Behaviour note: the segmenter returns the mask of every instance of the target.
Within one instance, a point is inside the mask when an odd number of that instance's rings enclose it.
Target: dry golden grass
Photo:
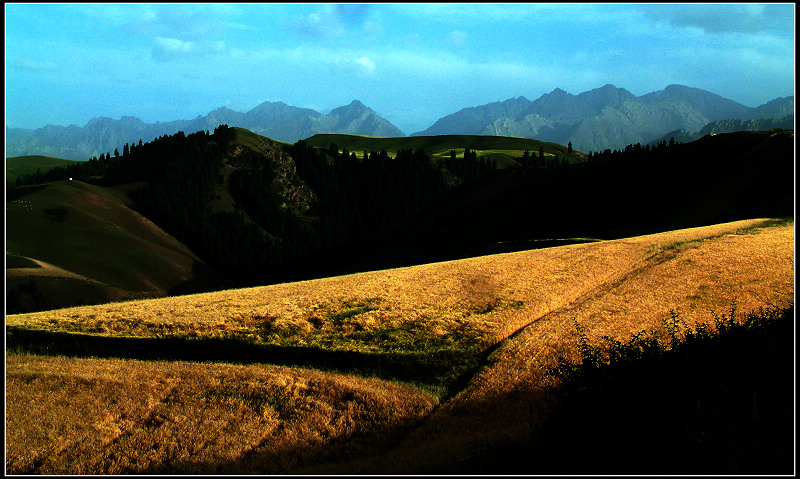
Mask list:
[[[421,352],[434,347],[469,356],[493,351],[485,365],[456,396],[439,407],[394,452],[328,469],[315,467],[300,445],[281,449],[281,444],[313,444],[317,460],[335,448],[374,453],[361,443],[320,437],[347,438],[347,419],[321,433],[326,417],[349,417],[357,425],[368,412],[355,413],[338,402],[341,376],[304,370],[301,377],[318,377],[317,387],[284,409],[287,414],[312,401],[311,413],[299,412],[287,437],[271,435],[277,419],[248,399],[233,403],[223,397],[262,398],[277,394],[295,396],[300,379],[279,383],[288,368],[107,361],[102,367],[129,371],[110,374],[96,391],[77,378],[101,367],[90,361],[8,356],[8,397],[18,404],[7,409],[9,462],[18,470],[49,471],[44,465],[52,451],[83,447],[85,460],[62,456],[60,471],[193,471],[194,464],[214,464],[218,471],[431,472],[452,463],[476,439],[518,432],[537,418],[539,403],[545,404],[545,388],[553,383],[544,372],[559,355],[575,355],[577,320],[594,341],[606,336],[624,340],[636,331],[658,327],[673,309],[688,323],[711,320],[710,311],[725,312],[734,299],[742,313],[767,306],[793,303],[794,265],[794,224],[757,229],[765,220],[750,220],[625,239],[512,253],[264,287],[8,316],[8,326],[115,336],[233,338],[280,346],[308,345],[322,349],[376,353]],[[370,396],[380,419],[376,437],[388,437],[390,429],[411,424],[437,401],[416,390],[370,379]],[[32,421],[31,411],[19,406],[32,397],[46,398],[56,388],[78,390],[54,416],[42,411],[47,421]],[[88,431],[89,420],[70,422],[63,417],[99,417],[105,406],[112,414],[104,433]],[[124,398],[148,396],[151,387],[158,398],[159,417]],[[123,423],[128,416],[162,418],[169,428],[140,426],[143,422]],[[105,447],[87,440],[100,434],[114,436],[116,430],[140,432],[119,435]],[[39,364],[41,374],[28,382],[18,364]],[[220,379],[217,370],[249,380]],[[395,406],[400,418],[395,423],[385,414]],[[261,370],[270,371],[270,379],[252,379]],[[198,450],[184,437],[203,438]],[[122,380],[126,373],[141,379],[129,382]],[[152,378],[171,378],[166,387]]]
[[[393,383],[308,370],[274,367],[100,359],[74,359],[9,354],[6,361],[6,473],[67,474],[194,473],[281,473],[333,457],[345,457],[350,452],[374,450],[387,444],[431,410],[435,401],[418,390]]]
[[[583,327],[588,338],[596,344],[605,336],[624,341],[637,331],[659,328],[674,309],[688,325],[713,321],[712,312],[727,313],[733,301],[741,314],[765,307],[786,307],[794,302],[794,224],[764,229],[748,229],[761,223],[748,221],[678,231],[595,244],[559,248],[529,252],[543,260],[578,249],[590,252],[597,247],[610,256],[609,264],[617,274],[609,274],[592,289],[581,293],[576,289],[561,297],[562,303],[538,315],[529,316],[527,326],[499,347],[489,358],[488,363],[456,397],[444,404],[396,450],[387,455],[353,462],[341,467],[310,468],[309,472],[339,472],[376,473],[382,470],[402,470],[408,473],[447,473],[457,468],[460,460],[468,458],[478,442],[496,444],[505,438],[528,434],[547,406],[546,388],[556,382],[545,372],[561,356],[576,358],[578,340],[575,321]],[[546,288],[546,280],[538,286]]]

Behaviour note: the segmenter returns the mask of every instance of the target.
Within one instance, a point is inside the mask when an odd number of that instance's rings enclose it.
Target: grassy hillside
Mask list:
[[[43,172],[55,167],[64,167],[75,163],[77,161],[38,155],[30,155],[28,156],[23,156],[6,158],[6,181],[13,183],[17,177],[28,174],[32,174],[39,170]]]
[[[77,181],[62,181],[20,188],[7,191],[6,216],[7,225],[6,254],[18,259],[9,262],[6,272],[10,311],[60,307],[77,303],[94,304],[131,298],[163,296],[203,277],[203,263],[191,251],[127,206],[128,200],[123,193]],[[34,261],[39,267],[30,267]]]
[[[584,154],[574,151],[572,155],[567,155],[567,146],[525,138],[473,135],[452,135],[381,138],[357,135],[333,134],[317,134],[303,141],[319,148],[327,148],[333,143],[359,155],[364,151],[385,151],[392,153],[402,149],[422,149],[435,158],[449,157],[451,150],[456,150],[457,156],[462,158],[465,148],[476,151],[478,155],[497,160],[499,168],[510,166],[528,150],[531,154],[538,153],[541,147],[546,157],[551,157],[557,154],[562,158],[567,157],[570,162],[576,162],[586,158]]]
[[[559,380],[550,372],[560,358],[580,358],[580,341],[625,340],[635,332],[661,327],[674,311],[690,328],[715,321],[712,313],[726,311],[734,301],[740,313],[791,305],[794,299],[794,225],[786,221],[751,220],[622,239],[503,254],[278,285],[7,316],[7,444],[9,472],[51,474],[88,473],[445,473],[459,470],[480,446],[523,435],[546,417],[549,391]],[[534,459],[525,473],[537,473]]]

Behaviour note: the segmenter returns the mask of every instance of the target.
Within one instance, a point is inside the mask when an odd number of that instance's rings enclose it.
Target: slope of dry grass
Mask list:
[[[97,359],[74,359],[11,354],[6,360],[6,465],[8,473],[67,474],[190,473],[281,473],[331,457],[345,457],[349,452],[369,450],[385,445],[431,410],[435,402],[419,390],[381,381],[291,368]]]
[[[428,354],[431,350],[448,352],[455,363],[467,356],[484,365],[456,396],[434,409],[437,400],[415,389],[376,379],[347,378],[367,390],[357,408],[341,400],[342,376],[318,371],[259,366],[193,365],[189,363],[43,358],[24,355],[8,355],[8,462],[18,471],[200,471],[192,467],[213,471],[286,471],[363,472],[445,472],[476,441],[519,432],[535,421],[551,379],[544,372],[559,355],[573,356],[576,344],[575,322],[581,324],[590,338],[611,337],[625,339],[634,331],[659,326],[674,308],[687,323],[709,320],[711,310],[724,311],[734,299],[740,311],[793,303],[794,224],[755,228],[770,222],[751,220],[626,239],[505,254],[265,287],[8,316],[8,327],[85,333],[103,336],[214,338],[244,339],[254,344],[359,352],[367,362],[375,354]],[[394,428],[405,431],[425,413],[431,413],[393,452],[383,455],[364,444],[381,442],[353,440],[348,431],[361,426],[366,437],[388,438]],[[24,403],[34,396],[44,403],[54,389],[73,391],[55,415]],[[148,426],[152,411],[125,398],[146,397],[148,388],[164,393],[157,402],[164,426]],[[337,449],[374,454],[370,459],[344,463],[332,469],[310,465],[338,455]],[[263,407],[274,396],[293,397],[282,410],[296,421],[282,437],[267,434],[280,423],[281,406]],[[109,421],[110,446],[91,441],[105,433],[87,427],[107,409],[115,410]],[[57,466],[46,461],[54,449],[65,451],[79,444],[90,449],[80,459],[64,455]],[[316,388],[301,390],[294,386],[301,379],[283,380],[286,374],[317,378]],[[296,446],[281,450],[281,443],[320,445],[313,462]],[[242,439],[208,439],[199,450],[190,445],[201,437],[234,436]],[[272,453],[280,449],[285,456],[277,466]],[[174,390],[153,377],[182,386]],[[441,396],[447,388],[429,388]],[[48,421],[30,421],[37,413]],[[139,380],[123,382],[126,373]],[[100,369],[116,373],[86,373]]]
[[[559,355],[576,359],[578,339],[575,324],[581,325],[590,341],[599,342],[604,336],[625,341],[636,331],[660,327],[673,309],[688,325],[713,321],[712,312],[726,313],[734,301],[740,313],[771,307],[786,307],[794,302],[794,224],[764,229],[754,228],[763,222],[749,221],[682,230],[615,241],[607,253],[641,259],[619,275],[608,275],[606,280],[539,315],[535,313],[528,317],[528,324],[516,335],[503,343],[489,358],[486,365],[455,398],[444,404],[396,450],[385,456],[347,464],[343,469],[313,468],[308,471],[374,473],[381,470],[403,470],[409,473],[445,473],[457,469],[460,461],[468,459],[478,443],[495,444],[510,436],[529,435],[547,406],[547,387],[554,385],[554,379],[546,374]],[[540,254],[546,257],[575,247],[560,247]],[[582,248],[601,247],[603,243],[576,246]]]

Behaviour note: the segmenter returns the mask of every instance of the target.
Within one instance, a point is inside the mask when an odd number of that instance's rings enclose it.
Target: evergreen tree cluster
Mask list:
[[[222,124],[213,134],[203,131],[187,135],[181,132],[136,145],[125,145],[122,150],[64,168],[59,168],[17,179],[17,186],[71,178],[102,186],[110,186],[142,182],[143,186],[128,193],[138,211],[187,246],[208,264],[243,286],[309,278],[336,272],[364,250],[409,228],[447,192],[443,166],[467,183],[495,171],[497,165],[466,150],[464,158],[437,163],[423,150],[400,150],[392,157],[385,151],[363,152],[361,156],[332,144],[327,150],[314,148],[302,141],[285,148],[284,153],[295,166],[297,175],[286,181],[302,182],[313,192],[310,210],[302,213],[288,207],[284,192],[272,185],[276,175],[275,157],[250,148],[239,149],[234,164],[225,164],[231,157],[235,130]],[[227,190],[235,202],[234,209],[223,208],[212,211],[211,205],[218,188],[227,180]],[[228,171],[227,178],[222,175],[223,166]]]
[[[399,150],[393,159],[386,151],[363,153],[362,158],[344,148],[340,152],[338,146],[333,144],[325,151],[314,149],[301,140],[291,148],[291,155],[297,167],[297,172],[319,197],[310,214],[319,221],[316,226],[317,240],[315,249],[326,259],[351,257],[363,249],[396,233],[411,224],[424,209],[430,206],[445,193],[445,183],[442,171],[423,150]]]
[[[446,160],[445,165],[448,171],[461,178],[463,182],[468,183],[485,176],[489,174],[497,169],[497,165],[495,160],[477,156],[477,152],[471,150],[466,147],[463,158],[458,158],[455,150],[451,150],[450,157]]]
[[[516,160],[522,167],[536,169],[552,169],[569,166],[569,162],[566,156],[561,158],[557,153],[549,158],[545,156],[543,147],[539,147],[538,153],[525,150],[522,156]],[[572,154],[571,142],[568,151],[568,155]]]
[[[632,159],[635,161],[647,156],[651,158],[656,157],[660,159],[674,153],[674,148],[682,143],[676,141],[671,137],[668,143],[665,139],[653,145],[648,144],[643,146],[639,143],[633,144],[629,144],[622,150],[615,150],[607,149],[601,152],[589,152],[588,157],[588,162],[600,162],[602,163],[614,160],[625,159],[629,160]]]

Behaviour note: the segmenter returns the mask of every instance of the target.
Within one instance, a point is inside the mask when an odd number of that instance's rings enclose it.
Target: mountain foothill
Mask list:
[[[638,96],[611,84],[575,95],[557,88],[534,101],[519,97],[464,109],[440,118],[426,129],[408,136],[461,135],[487,135],[529,138],[565,145],[569,143],[577,150],[583,152],[623,149],[628,144],[654,144],[672,137],[688,142],[706,134],[777,128],[794,128],[794,96],[775,99],[753,109],[705,90],[679,85],[670,85],[662,90]],[[117,120],[106,117],[94,118],[83,127],[50,125],[36,129],[6,128],[7,156],[40,155],[82,161],[123,148],[124,144],[176,133],[212,130],[222,124],[244,128],[277,141],[291,143],[322,133],[355,134],[382,137],[407,136],[393,124],[359,101],[355,100],[348,105],[336,108],[327,114],[278,102],[265,102],[244,113],[223,107],[191,120],[176,120],[149,124],[129,115]]]

